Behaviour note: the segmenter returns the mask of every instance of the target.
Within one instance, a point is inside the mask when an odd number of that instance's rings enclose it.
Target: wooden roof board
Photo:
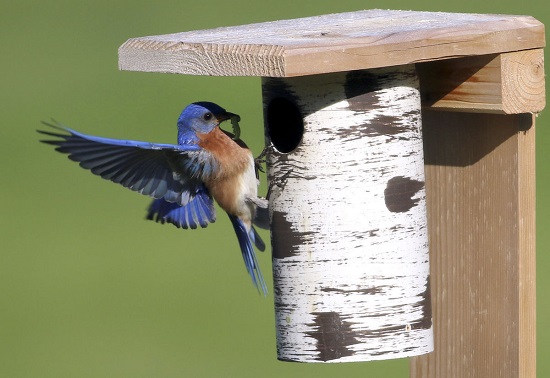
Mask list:
[[[296,76],[381,67],[467,56],[515,51],[544,47],[544,25],[530,16],[522,16],[381,10],[361,11],[186,32],[128,39],[119,49],[119,67],[123,70],[223,76],[264,76],[281,77]]]

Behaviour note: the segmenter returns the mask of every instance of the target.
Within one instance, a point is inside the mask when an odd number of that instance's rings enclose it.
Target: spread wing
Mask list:
[[[203,187],[203,179],[209,175],[216,172],[219,166],[210,153],[193,144],[185,145],[158,144],[146,142],[113,139],[93,136],[80,133],[71,129],[43,122],[46,125],[55,128],[58,132],[38,130],[39,133],[55,138],[41,142],[56,146],[56,150],[62,153],[66,153],[71,160],[79,162],[80,166],[103,178],[119,184],[136,192],[169,202],[174,202],[183,206],[187,205]]]

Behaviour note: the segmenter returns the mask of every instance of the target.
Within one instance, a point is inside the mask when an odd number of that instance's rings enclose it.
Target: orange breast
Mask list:
[[[247,169],[250,162],[251,152],[247,149],[240,146],[218,128],[206,134],[197,134],[200,140],[198,145],[212,154],[217,161],[220,168],[219,173],[205,183],[210,192],[219,205],[227,212],[235,215],[239,215],[244,201],[242,190],[242,176]]]

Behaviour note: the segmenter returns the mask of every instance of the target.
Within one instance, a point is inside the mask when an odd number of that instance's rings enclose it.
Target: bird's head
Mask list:
[[[182,112],[178,120],[178,141],[181,145],[196,140],[196,134],[199,133],[203,134],[208,133],[215,129],[222,122],[226,120],[233,120],[239,123],[240,119],[238,115],[228,112],[218,105],[210,102],[196,102],[187,106]]]

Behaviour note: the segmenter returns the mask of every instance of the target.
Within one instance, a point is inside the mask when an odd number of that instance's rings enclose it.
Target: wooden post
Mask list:
[[[533,116],[527,114],[509,115],[433,112],[428,110],[423,113],[429,224],[432,273],[432,295],[435,330],[435,354],[411,359],[411,377],[535,377],[535,309],[534,138]]]
[[[340,72],[342,78],[357,70],[391,67],[389,72],[398,72],[397,66],[415,64],[420,80],[424,150],[433,319],[435,341],[433,354],[411,358],[411,377],[535,377],[535,306],[534,119],[531,114],[540,112],[545,104],[543,54],[544,26],[532,17],[373,10],[132,39],[119,48],[120,69],[206,75],[250,75],[264,77],[264,88],[275,89],[276,77],[314,76],[281,81],[297,92],[290,102],[297,105],[299,117],[304,116],[303,133],[280,134],[270,129],[269,108],[266,113],[269,140],[283,148],[270,156],[270,175],[279,175],[277,165],[284,167],[284,160],[300,156],[289,176],[285,190],[272,201],[275,275],[291,274],[291,264],[285,265],[277,255],[281,243],[296,247],[302,254],[316,233],[324,240],[331,220],[327,215],[325,225],[312,228],[300,218],[284,217],[292,224],[281,226],[279,212],[297,214],[294,207],[306,205],[287,202],[300,186],[307,187],[309,198],[326,199],[322,186],[307,186],[307,177],[335,175],[331,190],[338,185],[345,191],[359,191],[353,179],[343,186],[334,167],[322,172],[310,162],[327,161],[346,169],[354,162],[337,160],[346,155],[364,169],[355,174],[365,183],[364,197],[370,187],[366,175],[368,160],[348,153],[360,141],[341,135],[328,140],[321,136],[335,134],[333,118],[319,109],[308,110],[307,106],[322,102],[335,93],[317,85]],[[342,361],[364,352],[348,339],[371,324],[353,328],[356,317],[336,316],[324,306],[320,315],[304,326],[311,328],[309,344],[319,348],[315,331],[327,331],[347,347],[321,356],[320,351],[315,360]],[[354,107],[345,96],[327,107],[342,105],[349,131],[354,129],[354,118],[376,113],[374,109],[360,109],[357,114],[348,110]],[[289,242],[274,234],[286,230],[301,230],[303,238]],[[317,302],[296,302],[298,312],[312,315],[319,306]],[[338,289],[342,281],[327,283],[329,290],[321,293],[333,298],[345,296]],[[317,135],[318,145],[308,157],[300,149],[315,140],[313,134]],[[347,201],[349,213],[354,214],[366,199]],[[362,243],[377,237],[369,234],[370,225],[364,225]],[[360,278],[361,265],[350,267],[351,277]],[[342,155],[334,154],[336,142],[340,140]],[[357,134],[368,147],[371,137]],[[361,279],[345,284],[361,288]],[[380,347],[380,354],[390,357],[392,352]],[[372,293],[366,290],[361,298],[367,302]],[[282,290],[276,293],[277,300],[286,298]],[[388,109],[379,102],[380,115]],[[341,242],[349,243],[357,233]],[[305,273],[309,266],[300,260]],[[350,307],[350,314],[359,314],[356,309]],[[263,96],[268,100],[275,98],[269,93]],[[394,121],[378,125],[394,126]],[[296,85],[310,81],[311,86]],[[308,211],[319,207],[317,201]]]

